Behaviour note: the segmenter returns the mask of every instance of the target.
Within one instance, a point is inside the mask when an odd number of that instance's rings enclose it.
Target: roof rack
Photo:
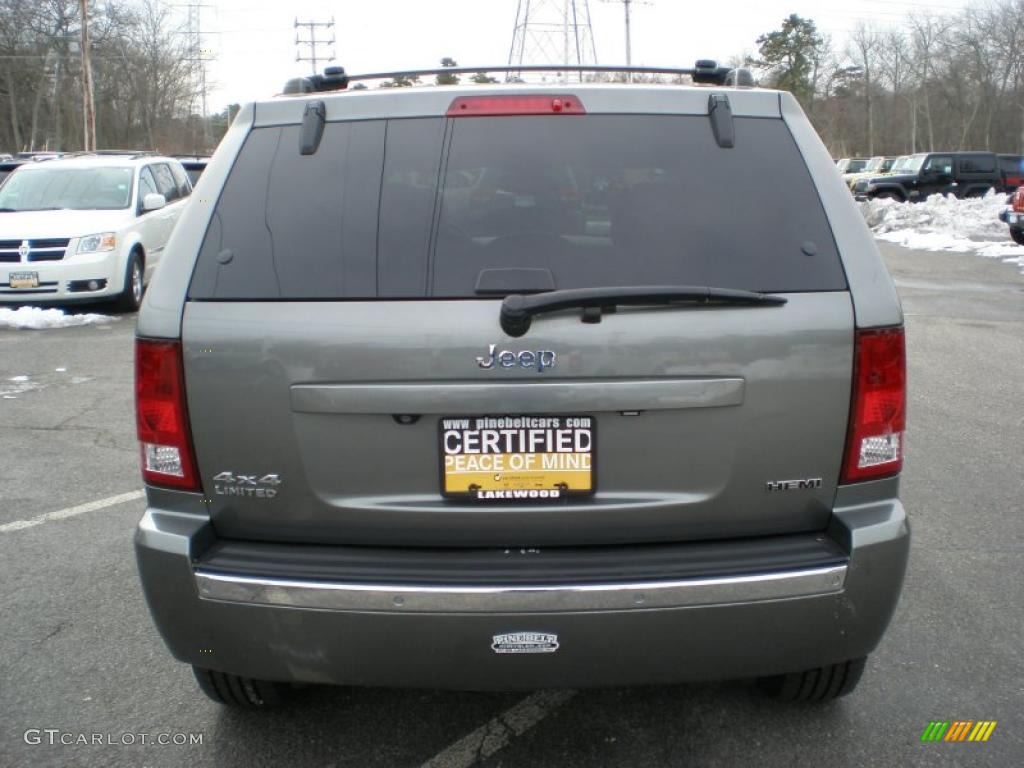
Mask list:
[[[131,159],[137,157],[152,156],[158,154],[151,150],[103,149],[105,150],[86,150],[64,153],[62,157],[76,157],[103,156],[119,156]]]
[[[507,75],[506,82],[517,82],[521,73],[599,73],[654,74],[691,77],[696,84],[749,87],[756,85],[749,69],[721,67],[713,60],[698,60],[693,68],[638,67],[591,65],[561,65],[454,67],[348,75],[342,67],[327,67],[322,75],[294,78],[286,83],[283,93],[289,95],[330,91],[346,90],[351,82],[442,75],[468,75],[480,73],[503,73]]]

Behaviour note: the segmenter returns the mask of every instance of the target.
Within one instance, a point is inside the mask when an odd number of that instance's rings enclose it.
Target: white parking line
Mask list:
[[[450,746],[423,764],[420,768],[467,768],[503,749],[513,737],[521,735],[536,725],[553,711],[573,698],[577,692],[573,690],[555,690],[534,693]]]
[[[0,525],[0,533],[7,533],[33,527],[49,521],[60,520],[138,499],[143,497],[145,493],[142,489],[122,494],[43,514],[26,520],[19,520]]]

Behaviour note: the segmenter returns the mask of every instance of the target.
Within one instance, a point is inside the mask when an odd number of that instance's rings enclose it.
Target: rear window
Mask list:
[[[205,164],[191,163],[184,163],[184,169],[193,188],[205,169]]]
[[[847,286],[832,235],[809,173],[784,122],[776,119],[735,118],[736,147],[719,148],[706,116],[589,115],[411,119],[327,124],[319,150],[311,156],[299,155],[299,126],[257,128],[248,138],[222,192],[201,250],[189,295],[197,299],[294,299],[467,298],[518,290],[634,285],[703,285],[780,292],[843,290]]]
[[[1007,175],[1020,176],[1024,170],[1024,158],[1017,156],[1001,155],[998,159],[1000,170]]]
[[[960,162],[960,168],[962,173],[994,173],[996,166],[996,160],[995,156],[982,156],[971,156],[961,157]]]

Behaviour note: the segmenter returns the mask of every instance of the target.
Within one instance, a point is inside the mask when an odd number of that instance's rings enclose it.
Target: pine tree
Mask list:
[[[378,86],[382,88],[403,87],[409,87],[417,85],[420,85],[420,81],[419,76],[414,76],[410,77],[405,75],[398,75],[393,80],[385,81]]]
[[[814,94],[814,76],[824,42],[813,20],[802,18],[796,14],[792,14],[783,21],[781,29],[759,36],[756,41],[759,46],[760,59],[754,62],[756,66],[766,69],[770,72],[775,87],[791,91],[801,102],[808,103]]]
[[[436,85],[457,85],[460,81],[458,76],[450,73],[441,73],[436,76]],[[443,68],[453,68],[458,66],[456,61],[448,56],[441,59],[440,63]]]

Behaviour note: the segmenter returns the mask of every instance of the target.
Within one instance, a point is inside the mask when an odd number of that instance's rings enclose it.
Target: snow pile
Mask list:
[[[100,325],[116,321],[120,318],[98,314],[68,314],[58,309],[44,309],[37,307],[22,307],[15,309],[0,308],[0,328],[25,329],[39,330],[51,328],[62,328],[89,325]]]
[[[998,219],[999,213],[1006,208],[1006,194],[992,191],[982,198],[958,199],[952,196],[934,195],[919,203],[903,203],[890,199],[876,199],[861,203],[861,209],[867,223],[878,239],[894,243],[912,249],[937,251],[974,252],[985,257],[996,258],[1024,267],[1024,247],[1019,246],[1010,239],[1007,225]]]

